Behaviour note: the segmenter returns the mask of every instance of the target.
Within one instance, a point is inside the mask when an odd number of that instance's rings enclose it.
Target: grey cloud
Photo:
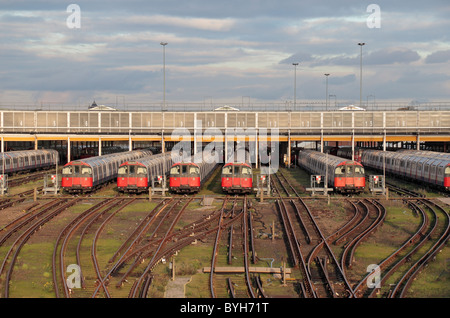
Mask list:
[[[425,62],[429,64],[434,63],[445,63],[449,61],[450,61],[450,50],[441,50],[443,51],[438,51],[431,54],[426,57]]]

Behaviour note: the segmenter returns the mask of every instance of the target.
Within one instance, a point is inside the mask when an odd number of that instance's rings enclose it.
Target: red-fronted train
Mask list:
[[[355,161],[349,160],[335,156],[322,153],[317,151],[309,150],[303,150],[299,152],[298,161],[298,165],[314,175],[327,176],[328,186],[333,188],[336,193],[358,193],[363,191],[365,187],[365,173],[363,165]]]
[[[151,155],[153,151],[147,150],[134,150],[136,151],[131,151],[92,157],[80,160],[71,161],[64,166],[62,172],[62,181],[61,185],[63,189],[69,192],[89,192],[106,183],[116,179],[119,166],[126,161],[133,160],[146,156]]]
[[[239,152],[236,152],[228,162],[223,165],[221,176],[221,184],[223,192],[230,194],[235,193],[251,193],[253,188],[253,173],[248,150],[242,153],[243,158],[239,158]]]
[[[119,191],[126,192],[132,192],[136,193],[147,192],[152,185],[152,181],[161,182],[158,178],[162,178],[168,175],[173,162],[171,152],[168,152],[144,157],[134,160],[127,161],[120,165],[117,178],[117,186]]]
[[[173,164],[170,170],[169,181],[169,190],[174,193],[197,193],[208,177],[217,166],[219,161],[214,156],[207,152],[202,151],[190,157],[180,160]]]

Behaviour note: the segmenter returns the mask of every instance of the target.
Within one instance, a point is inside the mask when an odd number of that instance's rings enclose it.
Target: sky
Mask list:
[[[255,102],[284,103],[305,101],[324,102],[327,95],[326,74],[328,74],[328,93],[331,101],[358,103],[361,97],[364,101],[383,101],[426,102],[450,100],[450,4],[447,0],[412,1],[310,0],[232,0],[226,1],[174,0],[82,1],[0,0],[0,106],[12,104],[87,105],[96,100],[97,104],[116,105],[162,103],[164,96],[164,73],[163,60],[165,56],[165,97],[167,103],[215,103],[234,104]],[[362,92],[360,96],[360,66],[362,56]],[[161,42],[168,43],[163,49]]]

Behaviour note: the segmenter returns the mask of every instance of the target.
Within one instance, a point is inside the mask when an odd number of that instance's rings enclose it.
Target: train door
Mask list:
[[[241,187],[241,166],[236,165],[232,168],[234,168],[232,180],[232,186],[235,187]]]
[[[189,165],[188,168],[188,183],[190,187],[199,187],[200,185],[201,180],[200,179],[200,171],[199,167],[193,165]]]
[[[355,186],[355,173],[354,169],[356,167],[353,165],[347,165],[346,164],[345,169],[346,186],[352,188]]]
[[[135,165],[128,165],[128,186],[137,186],[137,175],[136,171],[137,166]]]

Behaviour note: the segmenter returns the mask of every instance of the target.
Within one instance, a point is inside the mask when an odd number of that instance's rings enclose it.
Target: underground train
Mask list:
[[[236,152],[224,166],[223,166],[221,174],[221,185],[224,192],[229,194],[234,193],[251,193],[253,188],[253,175],[249,152],[245,151],[243,154],[243,158],[239,158],[239,152]]]
[[[173,163],[171,152],[168,152],[144,157],[134,160],[125,162],[121,164],[118,170],[117,181],[118,190],[124,192],[132,192],[139,193],[148,191],[152,184],[152,181],[159,181],[158,178],[168,174]]]
[[[62,188],[69,192],[89,192],[101,185],[110,181],[114,180],[117,176],[118,169],[121,164],[127,161],[134,160],[146,156],[151,155],[153,151],[147,150],[136,150],[134,151],[124,152],[100,156],[92,157],[80,160],[71,161],[64,166],[62,172]]]
[[[46,149],[41,149],[39,150],[32,150],[12,151],[8,152],[0,153],[0,174],[13,174],[19,172],[28,171],[51,168],[57,164],[59,159],[59,155],[56,150]]]
[[[348,192],[358,193],[363,191],[365,187],[365,173],[363,165],[357,162],[311,150],[301,150],[298,155],[298,165],[314,175],[319,175],[324,177],[328,174],[328,186],[333,188],[335,192],[340,193],[350,193]]]
[[[362,154],[362,164],[367,167],[373,168],[379,170],[395,175],[418,182],[438,187],[450,191],[450,155],[434,152],[411,150],[406,150],[394,152],[389,151],[373,150],[365,149]]]
[[[207,152],[200,152],[187,159],[183,159],[174,163],[170,169],[169,180],[169,190],[174,193],[195,193],[199,191],[201,186],[206,180],[210,173],[215,169],[218,164],[217,158]]]
[[[352,148],[353,147],[344,146],[346,147],[340,147],[337,149],[336,156],[345,158],[350,159],[352,159],[352,153],[354,153],[353,158],[354,161],[361,163],[361,158],[363,150],[362,148],[358,147],[354,147],[354,150],[352,151]]]

